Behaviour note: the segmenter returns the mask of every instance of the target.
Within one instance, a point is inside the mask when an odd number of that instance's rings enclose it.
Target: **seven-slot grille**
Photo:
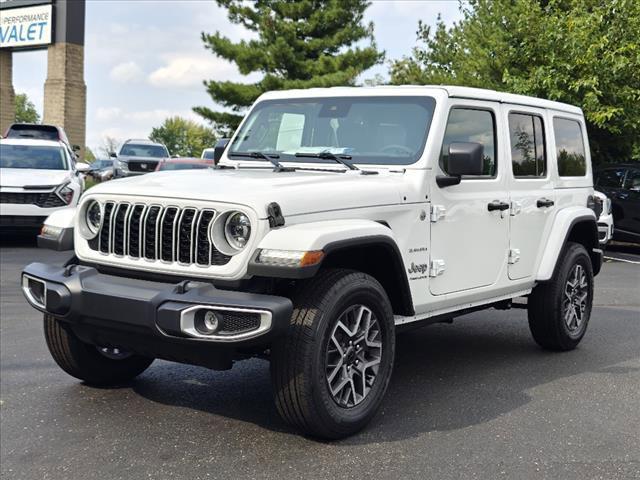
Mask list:
[[[209,227],[216,216],[216,211],[211,209],[200,209],[189,207],[150,205],[135,203],[110,201],[104,204],[102,227],[95,238],[89,241],[89,247],[104,254],[109,254],[169,262],[177,262],[185,265],[196,264],[201,266],[224,265],[232,258],[218,251],[210,241],[208,235]]]

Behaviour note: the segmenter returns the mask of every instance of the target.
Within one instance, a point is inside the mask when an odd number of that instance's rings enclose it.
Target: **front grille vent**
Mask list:
[[[213,209],[200,209],[189,207],[182,208],[174,206],[147,205],[136,203],[110,201],[105,203],[103,224],[97,236],[89,242],[89,247],[104,254],[167,262],[176,262],[183,265],[218,266],[227,264],[232,258],[219,252],[209,240],[208,229],[217,214]]]
[[[48,192],[44,193],[40,192],[4,192],[0,194],[0,203],[7,204],[31,204],[43,208],[50,208],[66,206],[66,203],[54,192]]]

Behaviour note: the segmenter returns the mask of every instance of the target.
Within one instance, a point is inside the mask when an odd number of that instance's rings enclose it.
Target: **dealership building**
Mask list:
[[[84,158],[86,130],[86,89],[84,75],[85,0],[1,0],[0,5],[0,132],[4,133],[10,124],[15,121],[15,91],[13,85],[13,56],[25,50],[46,49],[48,53],[47,77],[44,86],[44,100],[43,123],[61,126],[65,129],[71,143],[81,146],[80,158]]]

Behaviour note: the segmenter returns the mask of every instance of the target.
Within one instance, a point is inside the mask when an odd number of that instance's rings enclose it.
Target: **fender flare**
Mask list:
[[[267,234],[259,244],[249,263],[247,273],[252,276],[275,278],[304,279],[313,277],[326,262],[331,263],[332,255],[354,248],[383,248],[391,260],[388,266],[393,275],[377,279],[385,286],[385,283],[392,284],[398,289],[390,296],[398,311],[413,313],[413,301],[403,258],[392,230],[386,225],[370,220],[337,220],[335,221],[322,221],[299,224],[273,230]],[[322,250],[325,254],[321,262],[317,265],[295,268],[260,264],[256,261],[261,249],[271,249],[301,251],[313,251]]]
[[[553,276],[561,253],[569,238],[571,232],[575,225],[584,222],[593,222],[594,237],[592,249],[599,247],[599,242],[597,234],[597,220],[594,212],[590,209],[586,207],[571,207],[561,210],[555,217],[552,230],[546,244],[542,258],[539,264],[536,276],[536,281],[541,282],[550,280]],[[594,265],[594,274],[598,273],[600,268],[601,252],[588,249],[588,253]]]

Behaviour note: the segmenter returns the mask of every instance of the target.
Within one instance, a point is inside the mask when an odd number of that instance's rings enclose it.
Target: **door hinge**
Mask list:
[[[446,208],[442,205],[431,205],[430,214],[430,220],[433,224],[442,218],[445,217],[446,213]]]
[[[436,277],[443,274],[445,271],[445,261],[440,259],[436,259],[431,261],[429,271],[429,277]]]
[[[520,214],[522,210],[522,202],[520,201],[513,201],[511,204],[510,215],[513,216]]]
[[[518,249],[510,249],[509,252],[508,258],[508,262],[509,264],[513,264],[517,263],[520,259],[520,250]]]

